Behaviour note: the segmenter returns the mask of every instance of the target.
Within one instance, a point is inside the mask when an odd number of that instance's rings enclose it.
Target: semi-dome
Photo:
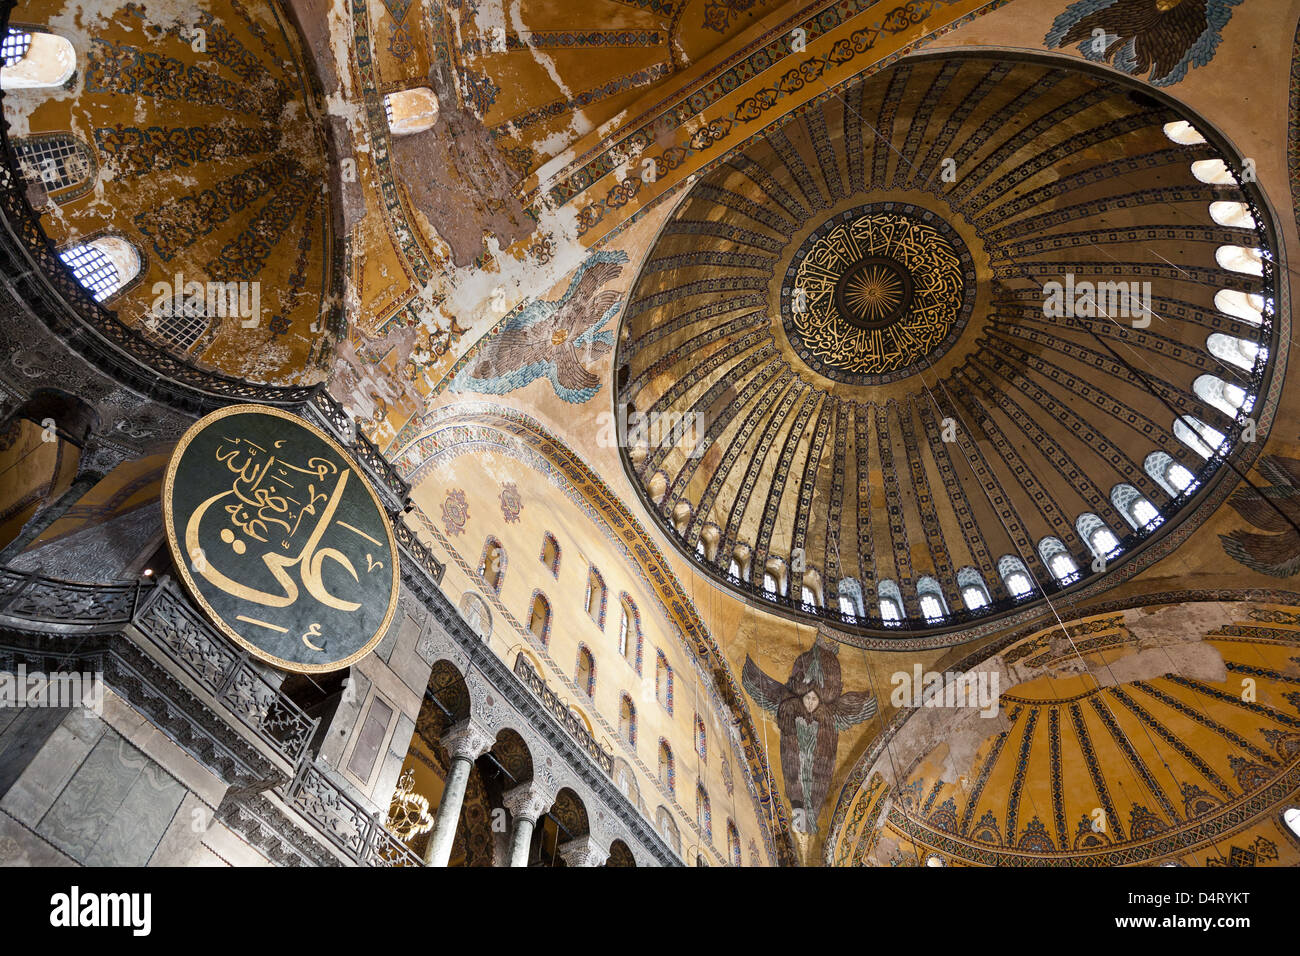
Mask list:
[[[1189,516],[1226,461],[1251,446],[1276,350],[1273,332],[1273,238],[1246,165],[1198,118],[1111,75],[1062,61],[950,53],[907,59],[809,107],[700,177],[665,223],[642,267],[624,315],[616,360],[619,404],[629,417],[623,459],[647,507],[698,568],[748,599],[860,633],[955,629],[1150,560],[1151,544]]]

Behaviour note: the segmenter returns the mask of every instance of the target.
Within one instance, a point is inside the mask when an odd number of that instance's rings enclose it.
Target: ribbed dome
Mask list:
[[[857,630],[950,628],[1030,603],[1126,564],[1179,520],[1225,459],[1264,385],[1272,358],[1272,244],[1252,185],[1235,183],[1239,161],[1192,117],[1107,75],[1055,61],[950,55],[907,59],[810,108],[702,176],[670,217],[649,254],[625,312],[617,359],[621,403],[632,411],[624,458],[650,509],[700,568],[753,598]]]

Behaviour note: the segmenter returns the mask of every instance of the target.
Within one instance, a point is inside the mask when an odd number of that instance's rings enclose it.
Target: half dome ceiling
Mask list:
[[[1034,603],[1134,561],[1206,492],[1266,388],[1272,359],[1272,244],[1253,189],[1213,166],[1221,158],[1238,170],[1238,161],[1198,133],[1197,119],[1104,73],[1051,61],[961,54],[908,59],[812,106],[701,177],[661,229],[626,307],[616,360],[620,403],[632,413],[623,459],[651,512],[698,568],[752,600],[863,632],[952,628]]]

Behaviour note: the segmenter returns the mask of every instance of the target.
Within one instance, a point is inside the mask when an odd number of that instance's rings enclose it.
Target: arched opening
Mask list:
[[[1079,569],[1075,561],[1058,537],[1045,537],[1038,544],[1039,553],[1042,560],[1058,583],[1068,583],[1077,578]]]
[[[1031,594],[1035,589],[1033,580],[1022,560],[1018,556],[1008,554],[1000,558],[997,565],[999,575],[1008,594],[1014,598],[1021,598]]]
[[[927,622],[938,622],[947,616],[948,610],[940,585],[933,577],[923,576],[918,580],[917,589],[918,599],[921,613]]]
[[[611,845],[609,856],[605,864],[606,867],[635,867],[636,863],[633,854],[624,842],[616,839]]]
[[[681,844],[679,832],[670,812],[666,807],[661,806],[657,809],[655,818],[656,828],[661,836],[680,858],[681,852]]]
[[[385,111],[390,133],[394,136],[408,135],[426,131],[436,125],[439,111],[439,104],[435,93],[429,87],[417,87],[386,94],[385,99]]]
[[[1218,310],[1241,321],[1254,326],[1262,325],[1265,302],[1262,295],[1255,293],[1248,293],[1237,290],[1223,289],[1215,293],[1214,304]]]
[[[1191,415],[1181,415],[1173,424],[1173,435],[1202,457],[1208,459],[1222,447],[1227,438],[1224,434]]]
[[[627,761],[616,757],[613,778],[618,788],[630,802],[644,813],[646,812],[642,803],[638,784],[631,768]],[[632,727],[635,734],[635,720]]]
[[[1263,258],[1261,249],[1230,245],[1217,247],[1215,257],[1220,267],[1230,271],[1261,277],[1263,276]]]
[[[696,749],[701,763],[707,763],[708,750],[707,745],[707,733],[705,724],[698,712],[695,716],[695,727]]]
[[[696,795],[696,822],[706,843],[712,845],[711,805],[707,791],[702,784],[697,784]]]
[[[455,665],[444,659],[436,662],[431,670],[404,767],[411,772],[410,792],[424,797],[433,816],[442,803],[452,764],[452,757],[442,739],[449,729],[468,718],[471,710],[471,697],[463,676]],[[448,862],[448,866],[492,866],[497,843],[492,830],[492,797],[485,785],[484,771],[490,766],[485,758],[480,758],[470,770]],[[418,855],[425,856],[432,830],[411,835],[406,844]],[[366,776],[356,770],[357,755],[355,751],[350,766],[355,776]]]
[[[1144,471],[1172,497],[1176,497],[1195,485],[1195,475],[1164,451],[1155,451],[1148,455],[1144,461]]]
[[[802,573],[801,582],[801,602],[805,605],[817,608],[822,607],[824,603],[824,595],[821,574],[814,568],[808,568]]]
[[[1210,217],[1217,223],[1227,227],[1251,229],[1256,229],[1258,226],[1248,207],[1245,203],[1230,201],[1216,201],[1209,204]]]
[[[66,201],[85,191],[76,189],[88,183],[95,172],[95,161],[89,147],[69,133],[50,133],[16,138],[12,143],[20,169],[25,179],[39,186],[57,202]]]
[[[721,540],[721,530],[716,524],[708,523],[702,528],[700,541],[704,548],[702,555],[708,562],[712,563],[716,561],[719,544]]]
[[[552,808],[545,817],[546,825],[540,828],[549,831],[543,834],[543,846],[550,848],[550,865],[566,865],[563,851],[566,844],[579,839],[589,833],[589,823],[587,811],[581,798],[572,790],[566,787],[561,789]]]
[[[770,596],[785,596],[788,583],[785,565],[781,559],[776,557],[770,557],[764,566],[763,585],[763,591]]]
[[[0,89],[47,89],[61,87],[71,79],[76,70],[77,60],[75,48],[67,38],[44,32],[26,32],[11,29],[4,39],[0,51]]]
[[[211,326],[205,303],[196,296],[177,295],[172,298],[161,297],[141,324],[148,335],[163,341],[173,353],[188,354],[208,332]]]
[[[1092,513],[1085,513],[1076,518],[1076,530],[1080,537],[1088,546],[1095,558],[1105,560],[1120,547],[1120,541],[1101,518]]]
[[[1249,412],[1253,409],[1255,398],[1240,387],[1224,381],[1215,375],[1203,374],[1193,382],[1193,391],[1196,396],[1206,403],[1216,408],[1231,420],[1235,420],[1241,411]]]
[[[1121,483],[1115,486],[1111,492],[1112,505],[1137,530],[1145,530],[1155,526],[1163,520],[1157,508],[1131,485]]]
[[[726,825],[727,857],[731,865],[735,867],[740,867],[742,863],[741,849],[740,840],[737,828],[732,820],[728,819]]]
[[[657,771],[659,784],[665,788],[670,795],[675,793],[675,772],[674,759],[671,748],[665,740],[660,737],[657,754],[658,758]]]
[[[58,256],[71,270],[76,280],[92,294],[96,301],[102,302],[114,295],[133,280],[140,273],[141,261],[138,251],[129,241],[117,236],[102,236],[86,242],[73,245],[60,251]]]
[[[485,584],[499,595],[503,581],[506,564],[506,554],[502,545],[494,537],[489,537],[485,544],[483,556],[480,562],[479,573]]]
[[[553,576],[558,576],[558,571],[560,559],[560,547],[555,537],[548,533],[544,535],[540,560]]]
[[[603,631],[607,595],[604,580],[600,573],[595,567],[590,566],[584,604],[588,615]]]
[[[886,579],[877,583],[877,591],[878,605],[882,620],[886,626],[895,626],[901,623],[904,612],[904,608],[901,591],[893,580]]]
[[[1198,145],[1206,143],[1205,138],[1188,122],[1183,120],[1166,123],[1163,128],[1165,135],[1172,141],[1181,145]]]
[[[594,693],[596,674],[596,667],[592,653],[584,646],[580,646],[578,650],[575,677],[575,681],[578,688],[589,697],[593,697]]]
[[[530,613],[529,624],[529,630],[536,640],[545,646],[548,642],[552,618],[552,612],[550,602],[541,592],[537,592],[534,596]]]
[[[967,566],[958,570],[956,578],[958,587],[967,610],[977,610],[987,606],[992,602],[986,585],[982,576],[978,570],[973,567]]]
[[[656,650],[656,674],[655,678],[656,696],[659,703],[671,714],[673,709],[673,673],[662,651]]]
[[[1220,333],[1213,333],[1207,338],[1206,347],[1210,353],[1221,360],[1247,372],[1252,371],[1260,358],[1267,358],[1267,352],[1256,342]]]
[[[746,582],[750,580],[750,569],[751,551],[748,545],[744,543],[740,543],[735,546],[729,566],[728,573],[735,579]]]
[[[636,747],[637,724],[636,709],[629,695],[623,693],[620,699],[619,722],[619,736],[632,748]]]
[[[462,616],[466,623],[475,634],[483,640],[487,640],[490,636],[492,628],[492,617],[490,609],[481,596],[472,592],[465,592],[462,597],[459,607]]]
[[[1201,182],[1212,185],[1237,185],[1237,179],[1221,158],[1194,161],[1191,165],[1191,171],[1195,178]]]
[[[639,612],[628,595],[622,594],[620,598],[620,619],[618,639],[618,654],[636,667],[639,659],[640,629]]]
[[[674,506],[672,510],[672,520],[674,527],[679,535],[684,533],[689,525],[693,510],[690,504],[685,501],[678,501]]]
[[[840,579],[837,586],[838,594],[838,604],[840,612],[849,617],[855,618],[865,616],[865,606],[861,584],[854,578],[849,577]]]

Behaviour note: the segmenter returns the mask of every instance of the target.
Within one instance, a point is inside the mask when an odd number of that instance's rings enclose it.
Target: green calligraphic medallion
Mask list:
[[[301,673],[321,673],[346,668],[370,652],[382,640],[398,602],[398,561],[388,516],[357,464],[340,445],[316,427],[285,411],[256,405],[238,405],[207,415],[185,433],[168,464],[163,491],[164,522],[175,568],[188,591],[215,625],[249,652],[278,668]]]

